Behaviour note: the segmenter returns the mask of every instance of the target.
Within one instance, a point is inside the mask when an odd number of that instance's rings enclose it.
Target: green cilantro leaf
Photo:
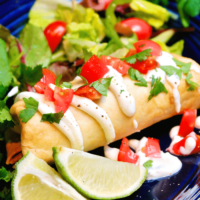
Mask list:
[[[9,127],[14,127],[14,123],[11,115],[10,114],[9,109],[6,105],[6,101],[2,100],[0,102],[0,130],[3,131]]]
[[[13,173],[9,171],[7,171],[3,166],[0,170],[0,180],[4,180],[5,182],[9,182],[12,178],[13,177]]]
[[[93,55],[93,54],[87,50],[88,49],[83,48],[84,60],[86,63]]]
[[[147,169],[152,167],[152,165],[153,161],[151,160],[149,160],[147,161],[142,165]]]
[[[123,91],[124,93],[124,90],[120,90],[120,95]]]
[[[59,84],[62,77],[62,74],[61,74],[58,76],[57,77],[55,81],[55,85],[59,87]]]
[[[152,81],[150,94],[148,98],[149,101],[150,99],[151,101],[152,97],[156,96],[160,93],[163,92],[168,93],[168,92],[164,85],[161,81],[161,78],[160,77],[155,79],[153,75],[152,77]]]
[[[187,79],[185,79],[188,84],[189,84],[189,89],[188,87],[187,91],[194,91],[196,87],[200,87],[200,85],[190,80],[193,76],[191,75],[193,74],[189,73],[186,78]]]
[[[20,65],[22,77],[22,81],[25,83],[30,84],[28,85],[34,86],[43,76],[42,69],[42,65],[38,65],[34,67],[30,67],[25,65],[26,64],[21,63]]]
[[[178,60],[174,58],[173,59],[176,64],[176,65],[180,67],[182,72],[185,74],[189,73],[191,67],[191,63],[185,63]]]
[[[82,69],[82,67],[79,67],[76,71],[76,73],[79,77]]]
[[[104,96],[107,96],[107,92],[109,85],[110,87],[111,81],[113,77],[108,77],[110,78],[105,78],[99,79],[99,80],[94,82],[90,84],[90,87],[94,87],[98,92]]]
[[[147,82],[143,77],[143,76],[139,71],[134,69],[131,67],[130,67],[128,71],[128,73],[130,77],[132,80],[136,80],[140,82],[141,83],[134,83],[135,85],[147,87]]]
[[[158,66],[164,71],[165,71],[168,76],[170,76],[174,74],[176,74],[179,78],[180,80],[182,77],[182,70],[180,69],[178,69],[174,67],[169,65],[170,66]]]
[[[43,114],[42,117],[41,122],[47,121],[51,123],[58,123],[58,125],[61,119],[64,115],[62,111],[57,113],[53,113]]]
[[[151,56],[151,54],[149,54],[153,51],[151,49],[147,49],[145,50],[144,50],[138,53],[128,57],[120,59],[122,60],[126,60],[125,61],[131,64],[134,64],[137,60],[141,62],[146,60],[147,58],[147,56]]]
[[[62,87],[68,88],[71,89],[72,88],[72,84],[69,82],[63,82],[61,86]]]
[[[22,121],[23,122],[27,123],[34,115],[37,111],[39,103],[34,98],[30,97],[28,99],[24,98],[23,99],[25,103],[26,107],[26,109],[25,109],[21,111],[20,110],[19,117]]]

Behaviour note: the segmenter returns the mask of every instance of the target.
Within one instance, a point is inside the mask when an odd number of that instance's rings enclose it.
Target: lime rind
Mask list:
[[[11,184],[11,189],[12,199],[15,200],[19,200],[21,199],[19,189],[18,187],[20,182],[22,178],[28,174],[31,174],[36,176],[44,183],[50,188],[54,189],[61,192],[65,195],[69,196],[70,199],[79,200],[86,200],[86,198],[84,197],[75,190],[72,186],[65,182],[59,174],[44,161],[38,158],[31,153],[29,151],[16,165],[16,167],[14,177]],[[53,182],[49,181],[52,180]]]
[[[114,196],[115,194],[108,197],[109,196],[102,196],[94,194],[92,194],[88,191],[87,191],[82,187],[81,187],[79,183],[75,181],[73,177],[71,176],[69,171],[67,169],[66,171],[68,157],[72,154],[79,151],[61,147],[54,147],[53,150],[53,155],[58,172],[60,173],[64,180],[71,184],[72,186],[84,196],[88,198],[95,199],[100,199],[104,200],[109,199],[117,199],[126,197],[130,195],[141,187],[141,186],[146,179],[147,173],[148,175],[148,171],[146,168],[142,167],[140,167],[140,171],[142,175],[140,177],[136,182],[133,187],[129,188],[126,192],[121,195],[117,196]],[[89,153],[82,152],[81,153],[87,154]]]

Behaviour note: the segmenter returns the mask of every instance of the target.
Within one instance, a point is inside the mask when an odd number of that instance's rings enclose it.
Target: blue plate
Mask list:
[[[173,176],[163,179],[150,182],[145,182],[140,189],[130,196],[123,199],[132,200],[137,200],[141,199],[146,200],[169,200],[173,199],[180,200],[194,200],[200,198],[200,154],[184,157],[178,157],[182,162],[183,166],[179,173]],[[14,36],[18,36],[27,21],[28,17],[28,13],[30,9],[34,2],[33,0],[22,0],[18,1],[14,0],[0,0],[0,23],[8,28]],[[132,139],[141,139],[142,136],[158,138],[160,140],[161,148],[164,152],[170,143],[169,132],[172,127],[180,124],[181,116],[176,116],[172,118],[158,123],[138,133],[133,134],[133,135],[127,138]],[[200,64],[200,17],[197,17],[191,20],[191,26],[195,27],[195,32],[182,36],[185,41],[185,46],[183,54],[184,56],[193,58],[195,60]],[[177,15],[177,9],[175,3],[170,3],[168,9]],[[172,27],[181,27],[181,23],[179,19],[175,21],[171,20]],[[103,148],[99,148],[90,152],[99,155],[103,155]],[[120,144],[120,140],[110,145],[110,146],[119,148]],[[195,130],[197,134],[200,130]]]

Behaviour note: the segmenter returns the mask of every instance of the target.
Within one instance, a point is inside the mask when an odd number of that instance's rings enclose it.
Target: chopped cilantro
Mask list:
[[[90,84],[90,87],[94,87],[98,92],[104,96],[107,96],[107,92],[109,85],[110,87],[111,81],[113,77],[108,77],[110,78],[105,78],[99,79],[99,80],[94,82]]]
[[[58,76],[57,77],[55,81],[55,85],[59,87],[59,84],[62,77],[62,74],[61,74]]]
[[[124,93],[124,90],[120,90],[120,95],[123,91]]]
[[[174,58],[173,59],[177,66],[179,66],[182,72],[185,74],[189,73],[191,67],[191,63],[185,63],[178,60]]]
[[[130,77],[132,80],[136,80],[140,82],[141,83],[134,83],[135,85],[147,87],[147,82],[143,77],[143,76],[139,71],[134,69],[131,67],[130,67],[128,71],[128,73]]]
[[[23,99],[26,106],[26,109],[25,109],[21,111],[20,110],[19,117],[22,121],[23,122],[27,123],[34,115],[37,111],[39,103],[34,98],[30,97],[28,99],[24,98]]]
[[[189,73],[186,78],[187,79],[185,79],[188,84],[189,84],[189,89],[188,87],[187,91],[194,91],[196,87],[200,87],[200,85],[190,80],[193,76],[191,75],[193,74]]]
[[[79,77],[82,69],[82,67],[79,67],[76,71],[76,73]]]
[[[168,93],[168,92],[164,85],[161,81],[161,78],[160,77],[155,79],[153,75],[152,77],[152,81],[150,94],[148,98],[149,101],[150,99],[151,101],[152,97],[156,96],[160,93],[163,92]]]
[[[10,189],[5,186],[1,192],[0,190],[0,199],[11,200],[12,200],[11,193],[11,189]]]
[[[146,161],[143,165],[146,169],[147,167],[147,169],[152,167],[152,165],[153,161],[151,160]]]
[[[64,115],[62,111],[57,113],[53,113],[43,114],[42,117],[41,122],[47,121],[51,123],[59,123],[61,119]]]
[[[62,87],[68,88],[71,89],[72,88],[72,84],[69,82],[63,82],[61,86]]]
[[[151,56],[151,54],[149,54],[153,51],[151,49],[147,49],[145,50],[144,50],[138,53],[128,57],[120,59],[122,60],[126,60],[125,61],[131,64],[134,64],[137,60],[141,62],[146,60],[147,58],[147,56]]]
[[[26,64],[21,63],[20,65],[22,78],[22,82],[26,83],[32,86],[34,86],[43,76],[42,69],[42,65],[38,65],[34,67],[30,67],[25,65]]]
[[[174,74],[176,74],[179,78],[180,80],[182,77],[182,70],[180,69],[178,69],[174,67],[169,65],[170,66],[158,66],[164,71],[165,71],[168,76],[170,76]]]
[[[13,173],[9,171],[7,171],[3,166],[0,170],[0,180],[4,180],[5,182],[9,182],[12,178],[13,177]]]

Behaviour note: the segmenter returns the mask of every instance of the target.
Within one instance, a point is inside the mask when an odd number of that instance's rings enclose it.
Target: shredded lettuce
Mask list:
[[[134,16],[142,19],[148,23],[152,26],[157,29],[161,28],[164,24],[165,22],[169,20],[170,14],[166,9],[158,5],[156,5],[150,2],[143,0],[133,0],[130,4],[131,10],[132,8],[135,12],[133,14]]]

